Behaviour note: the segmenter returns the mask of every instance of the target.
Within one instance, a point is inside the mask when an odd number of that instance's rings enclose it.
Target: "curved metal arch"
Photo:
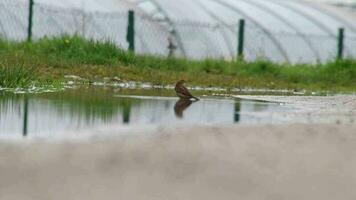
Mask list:
[[[15,14],[15,15],[8,10],[9,9],[4,9],[4,11],[5,11],[8,13],[8,17],[9,15],[12,20],[13,18],[13,21],[17,21],[20,27],[24,27],[25,30],[27,30],[27,27],[26,26],[22,21],[19,16]],[[1,26],[3,30],[4,35],[5,39],[7,37],[5,29],[1,24]]]
[[[309,7],[312,7],[322,13],[326,15],[330,16],[336,20],[340,22],[342,23],[340,24],[344,24],[354,33],[356,33],[356,26],[355,26],[351,23],[342,18],[331,11],[323,9],[318,8],[315,4],[309,3],[307,4],[311,6]]]
[[[2,23],[1,22],[0,20],[0,28],[2,32],[2,34],[0,31],[0,37],[3,36],[5,38],[7,38],[7,35],[4,27]],[[5,11],[7,10],[5,9],[4,9]]]
[[[3,26],[1,22],[0,25],[1,32],[0,33],[0,37],[3,36],[5,38],[7,38],[7,35]]]
[[[206,54],[205,58],[211,58],[214,56],[211,56],[212,49],[209,40],[210,42],[210,38],[205,34],[201,34],[202,37],[206,48]]]
[[[212,0],[227,8],[231,9],[231,10],[240,14],[257,26],[260,27],[264,34],[266,34],[268,38],[270,38],[280,52],[287,62],[290,62],[290,60],[285,50],[277,39],[272,34],[272,33],[261,24],[255,20],[253,19],[243,11],[242,10],[235,7],[231,7],[231,5],[227,4],[227,3],[220,0]]]
[[[206,13],[214,19],[218,21],[218,22],[222,24],[229,30],[233,33],[235,33],[234,32],[229,25],[222,20],[212,12],[207,9],[206,6],[199,1],[196,1],[199,6],[201,6]],[[231,42],[229,42],[227,37],[225,33],[221,30],[220,32],[222,33],[224,40],[224,41],[228,47],[230,54],[230,55],[232,58],[236,56],[234,53],[233,47]]]
[[[159,3],[155,0],[143,0],[136,2],[136,4],[141,3],[147,1],[149,1],[154,4],[159,12],[163,13],[165,20],[167,23],[172,29],[172,31],[175,33],[171,36],[175,37],[176,40],[178,44],[177,44],[179,49],[181,50],[184,57],[186,57],[186,51],[183,44],[182,39],[175,25],[171,19],[170,18],[167,12],[163,9],[162,8]],[[142,10],[141,8],[140,10]]]
[[[290,5],[284,4],[285,3],[280,3],[280,1],[270,0],[269,1],[275,4],[290,10],[296,13],[305,18],[314,24],[328,34],[328,36],[337,36],[331,31],[330,31],[328,27],[318,21],[313,17],[307,14],[302,12],[299,10],[295,8]]]
[[[142,34],[138,34],[138,38],[141,44],[142,48],[147,50],[149,53],[151,51],[147,44],[146,43],[141,35]]]
[[[324,31],[328,34],[328,36],[337,38],[336,31],[335,33],[330,30],[329,29],[329,28],[320,22],[310,15],[299,10],[295,8],[290,5],[284,4],[285,3],[280,3],[280,1],[273,0],[269,0],[269,1],[281,6],[294,12],[297,13],[302,16],[309,20],[314,24]],[[350,52],[349,48],[345,47],[345,51],[347,51],[347,53],[351,53]]]
[[[148,53],[149,52],[152,52],[151,49],[147,43],[145,39],[144,41],[144,35],[143,37],[140,31],[139,31],[135,33],[137,33],[137,36],[143,49],[146,49]],[[157,26],[159,26],[158,24]]]
[[[250,0],[241,0],[248,4],[250,4],[263,10],[275,17],[281,21],[285,24],[290,28],[294,30],[307,44],[310,48],[311,50],[314,54],[318,61],[319,59],[320,61],[320,56],[318,52],[312,44],[310,40],[296,27],[289,23],[286,19],[279,15],[274,11],[267,7],[263,7],[262,5]]]
[[[308,3],[309,6],[322,13],[330,16],[341,23],[342,24],[346,25],[348,29],[352,31],[351,32],[355,34],[356,32],[356,27],[352,24],[345,20],[339,16],[338,16],[331,11],[325,9],[321,9],[319,8],[314,4]],[[345,43],[344,48],[346,52],[344,53],[351,54],[352,56],[352,51]]]
[[[28,27],[27,20],[25,20],[25,23],[22,19],[21,21],[21,15],[20,17],[16,15],[15,16],[14,18],[17,18],[17,20],[19,23],[21,27],[23,27],[27,32],[27,25]],[[34,9],[36,5],[36,4],[35,2],[33,6]],[[27,33],[26,36],[27,38]]]
[[[55,17],[52,16],[54,15],[50,15],[50,16],[51,17],[46,20],[50,20],[51,24],[51,27],[58,27],[60,34],[62,34],[62,31],[64,26],[60,23],[58,23],[58,19],[57,21]],[[42,9],[42,12],[53,12],[53,10],[49,9],[50,10],[46,10],[43,5],[39,4],[35,4],[34,9],[35,10],[37,5],[37,9]],[[36,38],[35,35],[36,34],[33,34],[34,38]],[[33,32],[35,33],[34,29],[33,27]],[[45,33],[44,36],[47,36]],[[35,19],[35,18],[36,17],[32,18]],[[38,36],[37,37],[38,39]]]

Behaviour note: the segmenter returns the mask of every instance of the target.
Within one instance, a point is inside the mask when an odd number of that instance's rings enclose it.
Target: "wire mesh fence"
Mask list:
[[[238,19],[232,24],[199,22],[195,21],[167,21],[153,18],[138,11],[135,16],[135,53],[142,54],[182,57],[197,59],[214,58],[232,60],[237,57],[238,36],[239,30]],[[44,4],[35,3],[33,9],[33,17],[32,38],[36,40],[46,37],[56,37],[64,35],[78,35],[85,38],[101,41],[111,41],[121,48],[128,49],[127,35],[128,17],[127,12],[95,12],[72,8],[66,8],[56,7]],[[246,20],[244,43],[244,58],[249,61],[259,59],[268,59],[275,62],[306,63],[324,62],[335,59],[337,55],[337,29],[334,34],[306,34],[291,31],[287,32],[276,31],[264,28]],[[0,0],[0,37],[18,41],[27,39],[29,19],[29,2],[22,0]],[[346,32],[344,43],[344,56],[356,58],[356,34]]]
[[[0,35],[3,37],[14,40],[19,40],[23,39],[27,37],[28,15],[28,11],[29,3],[18,1],[0,0]]]

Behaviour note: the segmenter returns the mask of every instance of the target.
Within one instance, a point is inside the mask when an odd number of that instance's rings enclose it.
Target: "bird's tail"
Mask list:
[[[200,99],[194,96],[192,97],[195,101],[199,101]]]

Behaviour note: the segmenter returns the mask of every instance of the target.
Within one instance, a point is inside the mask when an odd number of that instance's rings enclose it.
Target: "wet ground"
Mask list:
[[[279,103],[254,100],[246,100],[230,97],[217,97],[207,91],[203,96],[197,92],[201,99],[200,101],[195,101],[179,100],[171,90],[158,89],[154,90],[134,90],[132,89],[120,90],[114,88],[96,87],[83,87],[54,93],[30,94],[17,94],[2,92],[0,95],[0,137],[39,136],[61,136],[77,134],[83,134],[88,131],[101,130],[112,130],[122,126],[131,127],[165,125],[173,126],[178,125],[225,125],[237,123],[244,124],[271,123],[281,123],[286,120],[282,117],[275,117],[271,114],[275,112],[283,113],[288,112],[294,108]]]

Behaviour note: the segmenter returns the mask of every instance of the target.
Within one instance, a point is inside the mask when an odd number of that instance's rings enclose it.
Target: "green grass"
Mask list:
[[[12,42],[0,39],[0,68],[1,76],[0,84],[5,86],[5,81],[8,86],[25,86],[34,79],[41,82],[50,83],[56,80],[64,80],[64,75],[76,75],[91,80],[101,80],[105,77],[118,77],[126,81],[143,81],[158,84],[172,84],[181,79],[186,79],[190,85],[217,86],[229,88],[250,87],[256,88],[310,90],[349,91],[356,91],[356,60],[341,60],[317,65],[298,64],[294,65],[273,63],[265,60],[260,60],[252,62],[216,60],[210,59],[201,61],[145,55],[135,55],[117,47],[110,42],[101,42],[86,40],[76,36],[70,37],[65,36],[58,38],[45,38],[35,42]],[[29,71],[33,76],[28,77]]]
[[[0,87],[7,88],[14,88],[18,87],[25,88],[29,87],[33,82],[35,80],[35,76],[33,72],[32,68],[27,68],[19,65],[11,66],[13,67],[7,66],[1,66],[2,64],[1,62],[0,69]]]

